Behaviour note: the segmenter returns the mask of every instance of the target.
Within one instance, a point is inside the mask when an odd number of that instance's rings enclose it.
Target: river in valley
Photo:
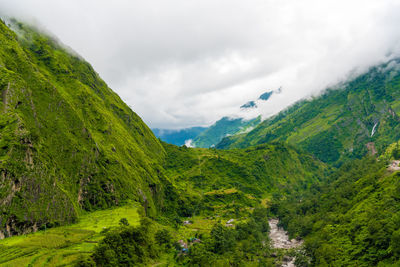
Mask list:
[[[270,229],[270,233],[269,236],[272,242],[272,246],[273,248],[284,249],[289,249],[299,247],[303,242],[302,240],[298,240],[294,239],[290,240],[288,235],[286,231],[282,228],[278,227],[279,220],[277,219],[270,219],[269,222]],[[282,267],[294,267],[295,258],[293,258],[285,256],[283,262]]]

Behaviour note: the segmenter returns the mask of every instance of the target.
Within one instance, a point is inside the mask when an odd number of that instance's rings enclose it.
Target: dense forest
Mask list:
[[[351,161],[344,164],[326,180],[314,185],[311,189],[298,194],[292,194],[285,199],[276,198],[271,205],[271,211],[280,218],[281,225],[290,231],[291,235],[305,238],[305,248],[312,260],[313,265],[354,266],[382,266],[399,264],[400,260],[399,248],[400,210],[399,196],[400,190],[400,173],[388,167],[388,160],[395,160],[393,156],[388,158],[382,157],[378,159],[371,157]],[[393,154],[397,157],[397,150]]]

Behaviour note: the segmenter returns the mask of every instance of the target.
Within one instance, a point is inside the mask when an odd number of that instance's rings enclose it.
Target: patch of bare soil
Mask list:
[[[370,155],[375,156],[373,155],[377,154],[377,152],[374,142],[370,142],[366,144],[368,150]]]
[[[400,160],[393,160],[390,165],[389,164],[388,170],[392,171],[396,171],[400,170],[400,168],[399,163],[400,165]]]

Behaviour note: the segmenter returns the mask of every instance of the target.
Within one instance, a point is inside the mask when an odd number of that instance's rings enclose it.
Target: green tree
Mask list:
[[[190,264],[194,266],[211,266],[213,262],[214,262],[216,257],[215,256],[211,251],[209,251],[204,243],[198,243],[194,245],[190,248],[189,254],[190,260]]]
[[[172,241],[172,237],[169,231],[170,230],[164,229],[160,230],[158,230],[155,235],[155,239],[157,244],[161,245],[165,245],[166,248],[171,248]]]
[[[400,257],[400,230],[396,230],[398,231],[393,232],[391,239],[391,248],[394,255],[398,260]]]
[[[125,218],[121,218],[119,222],[120,225],[123,226],[129,226],[129,223],[127,219]]]
[[[211,231],[212,247],[212,251],[217,254],[223,254],[227,252],[233,251],[234,248],[236,243],[235,234],[234,230],[228,228],[220,224],[215,224],[217,225],[214,225]]]
[[[104,266],[136,266],[141,264],[145,264],[151,259],[157,258],[158,254],[155,243],[150,234],[151,230],[151,221],[146,218],[142,218],[140,227],[124,226],[107,233],[105,238],[100,242],[93,255],[93,258],[97,265]]]

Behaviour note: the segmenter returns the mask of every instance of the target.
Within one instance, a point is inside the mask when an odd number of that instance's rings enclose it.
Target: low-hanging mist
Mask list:
[[[317,1],[313,0],[255,1],[165,1],[158,0],[149,2],[121,0],[115,1],[95,0],[79,1],[22,0],[13,2],[0,0],[0,8],[2,16],[13,16],[24,20],[35,21],[57,36],[89,61],[114,90],[153,128],[179,128],[197,125],[208,125],[224,116],[236,116],[240,111],[240,106],[250,100],[256,99],[261,93],[282,87],[282,93],[273,95],[269,101],[259,106],[258,111],[266,117],[279,111],[298,99],[317,94],[328,86],[344,81],[347,77],[364,71],[370,66],[381,62],[397,55],[399,50],[400,32],[397,27],[400,23],[400,5],[398,1],[388,0]]]

